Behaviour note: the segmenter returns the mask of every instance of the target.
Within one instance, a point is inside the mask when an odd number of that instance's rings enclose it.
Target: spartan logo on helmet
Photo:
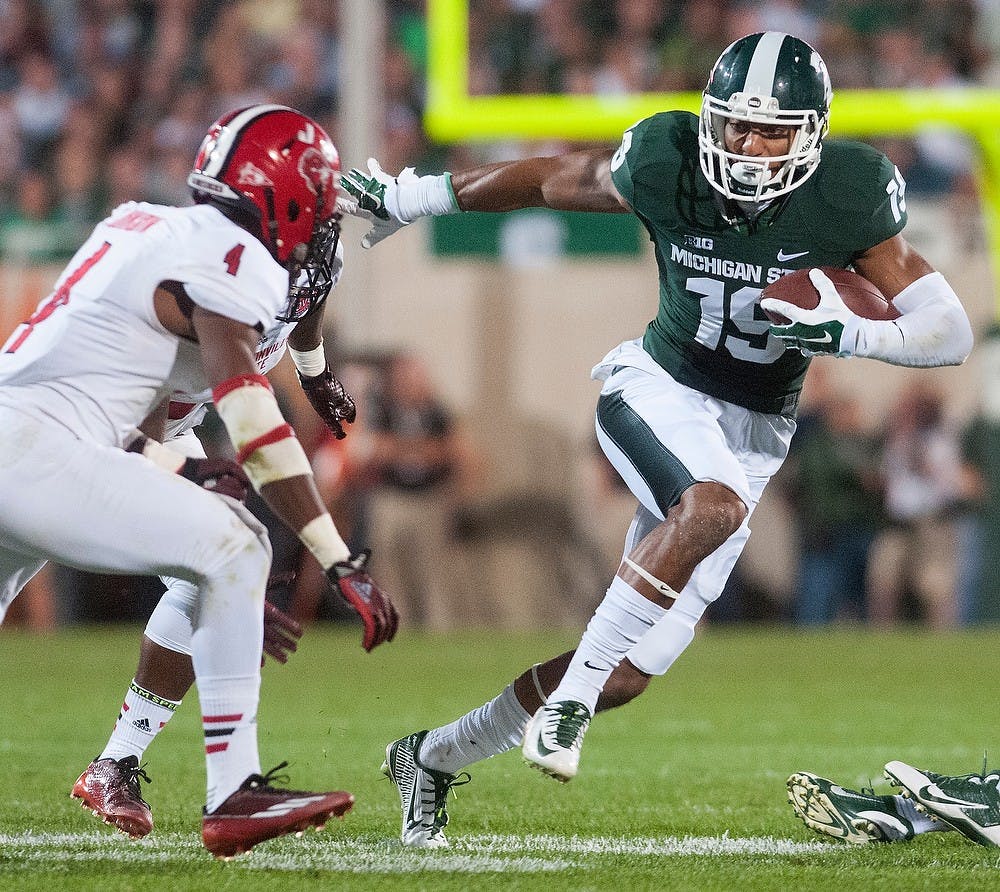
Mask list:
[[[787,194],[800,185],[815,171],[820,159],[822,140],[827,130],[832,90],[825,63],[816,51],[802,40],[781,32],[763,32],[739,39],[724,51],[713,68],[703,95],[699,129],[699,150],[701,169],[711,184],[728,199],[757,202]],[[724,139],[725,126],[728,120],[740,120],[762,125],[790,127],[793,134],[787,153],[769,158],[764,164],[761,158],[741,155],[727,150]]]

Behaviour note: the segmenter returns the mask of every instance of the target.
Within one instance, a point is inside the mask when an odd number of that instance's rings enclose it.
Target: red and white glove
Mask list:
[[[326,571],[327,579],[337,589],[348,604],[361,618],[364,626],[363,647],[368,652],[380,644],[392,640],[398,628],[398,614],[392,602],[365,570],[371,552],[365,549],[345,560],[336,563]]]

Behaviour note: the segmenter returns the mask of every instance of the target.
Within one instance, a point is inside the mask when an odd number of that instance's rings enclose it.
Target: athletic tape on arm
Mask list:
[[[854,355],[910,367],[934,367],[960,364],[967,358],[973,346],[973,333],[966,313],[958,296],[940,273],[936,272],[924,276],[912,283],[893,299],[893,303],[902,314],[898,319],[887,321],[870,320],[853,317],[846,323],[841,344],[846,344]]]
[[[311,350],[299,351],[289,347],[288,351],[298,372],[304,377],[315,377],[323,373],[328,366],[322,339],[319,345]]]
[[[347,560],[351,557],[350,551],[337,530],[330,514],[325,513],[318,516],[308,523],[298,534],[300,539],[316,559],[325,572],[335,563]]]
[[[216,409],[224,423],[237,452],[237,458],[257,490],[273,481],[312,473],[310,464],[292,429],[282,415],[267,379],[259,375],[242,375],[224,382],[212,391]],[[324,512],[307,523],[297,534],[325,571],[336,562],[350,559],[350,553],[329,514]]]
[[[136,431],[136,436],[125,446],[125,451],[140,454],[158,466],[172,473],[180,473],[187,457],[146,436],[140,432]]]
[[[397,181],[397,188],[386,193],[386,208],[402,222],[411,222],[419,217],[448,215],[460,212],[451,181],[451,173],[445,173],[441,175],[426,175],[412,181]]]
[[[257,490],[270,482],[311,473],[311,466],[291,427],[284,419],[267,379],[260,375],[241,375],[223,382],[212,391],[217,412],[225,425],[237,453],[236,458]]]

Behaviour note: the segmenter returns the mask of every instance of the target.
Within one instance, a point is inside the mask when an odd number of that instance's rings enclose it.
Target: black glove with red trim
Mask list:
[[[352,424],[356,418],[356,407],[353,400],[328,367],[324,372],[316,376],[306,377],[299,373],[299,380],[303,390],[309,401],[326,426],[331,430],[337,439],[343,439],[346,435],[343,424]]]
[[[326,571],[327,579],[340,593],[352,609],[359,614],[364,625],[363,647],[367,652],[382,643],[392,640],[398,628],[398,614],[392,602],[365,570],[370,557],[370,550],[365,549],[346,560],[336,563]]]
[[[251,488],[251,484],[241,466],[235,462],[227,459],[199,458],[186,458],[178,473],[181,476],[212,492],[230,497],[245,504]]]

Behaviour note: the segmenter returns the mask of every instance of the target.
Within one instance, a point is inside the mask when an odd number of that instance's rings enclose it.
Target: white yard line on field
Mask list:
[[[596,857],[607,855],[643,855],[654,857],[713,856],[776,856],[830,854],[840,848],[818,842],[804,843],[770,837],[732,838],[727,835],[716,837],[658,837],[618,838],[542,835],[474,835],[453,837],[451,848],[429,852],[401,848],[395,840],[353,839],[310,833],[296,841],[293,850],[269,851],[267,845],[233,862],[234,866],[256,870],[323,870],[356,873],[411,873],[425,871],[456,873],[524,873],[555,872],[583,866]],[[0,866],[106,861],[130,864],[190,863],[193,859],[209,857],[195,835],[157,834],[137,842],[106,833],[46,834],[47,833],[0,834]]]

